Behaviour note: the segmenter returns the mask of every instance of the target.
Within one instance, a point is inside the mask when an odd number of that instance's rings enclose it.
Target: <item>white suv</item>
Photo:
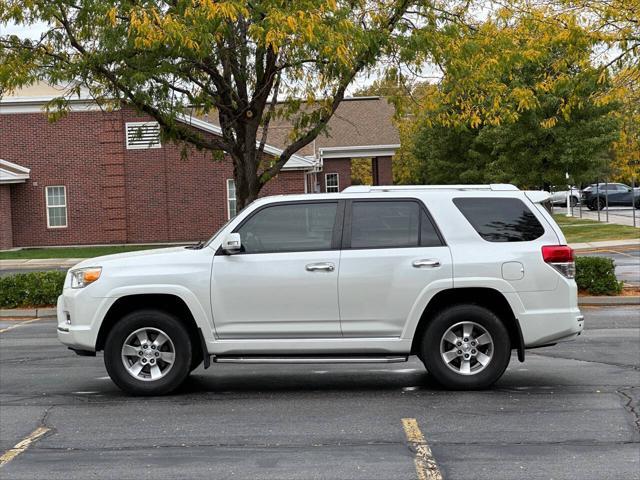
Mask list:
[[[203,245],[161,249],[106,256],[83,261],[68,273],[58,304],[58,339],[81,355],[92,355],[103,349],[106,368],[113,381],[126,392],[147,395],[174,391],[202,361],[206,369],[213,362],[276,363],[401,362],[416,354],[436,380],[450,389],[486,388],[501,377],[514,349],[523,362],[526,349],[575,338],[583,330],[583,318],[578,308],[572,249],[566,246],[565,237],[541,203],[549,197],[546,192],[524,192],[511,185],[458,186],[352,187],[341,193],[267,197],[252,203]]]

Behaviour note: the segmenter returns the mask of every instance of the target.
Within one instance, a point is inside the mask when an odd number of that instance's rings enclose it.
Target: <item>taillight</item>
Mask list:
[[[554,245],[550,246],[542,246],[542,254],[544,261],[554,268],[565,277],[570,278],[575,278],[575,267],[573,251],[569,246],[563,245]]]

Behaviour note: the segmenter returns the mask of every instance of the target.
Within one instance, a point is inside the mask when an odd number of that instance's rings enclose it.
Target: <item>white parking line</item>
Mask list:
[[[21,454],[33,443],[51,430],[46,427],[39,427],[24,439],[18,443],[12,448],[6,451],[0,458],[0,468],[8,463]]]
[[[402,422],[406,437],[413,448],[415,452],[415,457],[414,461],[417,475],[419,480],[443,480],[442,474],[428,445],[419,427],[416,419],[412,418],[403,418]]]
[[[4,333],[24,325],[41,320],[43,319],[39,318],[35,318],[33,319],[32,319],[20,322],[14,325],[12,325],[3,329],[0,329],[0,333]]]

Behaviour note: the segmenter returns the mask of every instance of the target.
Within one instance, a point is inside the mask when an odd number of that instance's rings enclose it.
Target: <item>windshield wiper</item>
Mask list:
[[[197,244],[185,246],[186,249],[198,250],[203,248],[205,244],[202,240],[197,243]]]

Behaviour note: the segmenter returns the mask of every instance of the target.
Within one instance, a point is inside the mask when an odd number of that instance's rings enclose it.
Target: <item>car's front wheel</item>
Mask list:
[[[589,202],[588,207],[591,211],[601,210],[606,206],[606,202],[604,198],[600,197],[596,197]]]
[[[421,356],[428,371],[444,387],[452,389],[480,389],[489,387],[501,377],[510,362],[511,349],[509,334],[502,322],[493,312],[481,306],[470,304],[453,306],[438,313],[425,330],[421,345]]]
[[[104,359],[107,372],[117,386],[126,392],[135,395],[160,395],[169,393],[181,385],[190,372],[192,357],[192,349],[188,333],[182,323],[174,316],[164,311],[148,309],[132,312],[126,315],[114,325],[105,342]]]

